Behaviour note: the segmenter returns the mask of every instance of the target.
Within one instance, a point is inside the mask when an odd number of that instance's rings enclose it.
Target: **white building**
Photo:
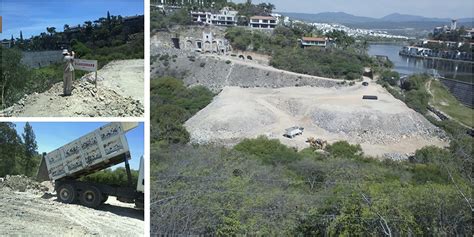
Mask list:
[[[327,47],[328,42],[328,38],[324,37],[304,37],[300,40],[302,48],[315,46],[320,47]]]
[[[278,25],[278,19],[272,16],[254,16],[250,18],[249,27],[253,28],[272,29],[276,28],[277,24]]]
[[[237,14],[238,12],[226,7],[216,13],[208,12],[191,12],[191,15],[193,19],[193,22],[198,23],[204,23],[210,25],[232,26],[236,26],[237,24]]]

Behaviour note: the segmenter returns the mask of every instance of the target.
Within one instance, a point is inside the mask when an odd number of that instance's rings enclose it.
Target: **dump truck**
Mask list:
[[[71,142],[48,153],[44,153],[37,176],[38,181],[52,180],[53,181],[58,200],[64,203],[74,203],[78,202],[83,205],[88,207],[95,208],[107,201],[109,196],[116,196],[118,201],[129,203],[135,203],[137,208],[143,209],[144,203],[144,164],[143,157],[141,157],[137,185],[132,187],[132,177],[128,160],[131,158],[128,144],[125,133],[137,127],[139,123],[132,123],[128,122],[124,123],[117,122],[107,124]],[[124,188],[100,183],[82,181],[81,178],[121,163],[124,163],[127,176],[127,184]]]
[[[302,134],[304,130],[304,128],[302,127],[295,126],[287,129],[285,129],[285,134],[284,132],[283,136],[289,138],[293,138],[298,135],[302,135]]]

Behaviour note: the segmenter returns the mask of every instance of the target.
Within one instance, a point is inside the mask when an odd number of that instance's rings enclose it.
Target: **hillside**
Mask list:
[[[299,13],[290,13],[285,12],[281,14],[297,19],[311,22],[332,23],[344,24],[350,26],[359,28],[380,29],[395,29],[412,28],[426,30],[430,30],[434,27],[449,24],[452,20],[448,18],[432,18],[420,16],[396,13],[390,14],[380,18],[357,16],[342,12],[324,12],[315,14]],[[472,27],[474,18],[462,18],[458,20],[458,24],[468,27]]]

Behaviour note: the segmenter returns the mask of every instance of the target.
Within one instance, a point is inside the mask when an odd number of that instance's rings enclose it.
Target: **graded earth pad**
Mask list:
[[[98,75],[103,79],[99,84],[99,85],[107,87],[113,90],[119,94],[125,97],[130,97],[135,100],[139,100],[144,105],[144,59],[136,59],[134,60],[120,60],[111,62],[98,71]]]
[[[200,144],[211,143],[226,145],[234,145],[245,138],[254,138],[260,135],[278,139],[284,144],[302,149],[308,147],[307,138],[312,137],[324,139],[331,143],[342,139],[354,144],[360,144],[367,155],[400,159],[406,158],[406,154],[428,145],[433,145],[441,147],[447,145],[444,133],[426,120],[423,116],[409,108],[402,102],[396,99],[380,86],[373,84],[364,87],[359,83],[354,86],[338,88],[296,87],[288,87],[275,89],[267,88],[249,88],[227,87],[206,107],[184,124],[191,135],[191,142]],[[285,129],[294,126],[304,127],[303,135],[291,139],[283,137]],[[363,95],[377,95],[379,100],[362,100]]]
[[[143,116],[144,111],[143,102],[144,83],[143,66],[143,60],[125,60],[113,62],[105,66],[103,70],[98,70],[98,86],[96,88],[94,83],[90,81],[91,74],[86,75],[83,79],[78,79],[73,82],[72,96],[62,96],[63,91],[62,82],[54,84],[47,92],[25,95],[22,99],[12,106],[0,112],[0,116],[13,117],[138,117]]]
[[[90,236],[94,235],[103,236],[143,236],[144,230],[143,212],[133,208],[133,204],[126,204],[118,202],[115,198],[109,197],[108,201],[97,209],[93,209],[75,204],[65,204],[57,201],[55,195],[51,194],[53,188],[50,182],[46,183],[39,183],[23,176],[8,176],[0,179],[0,231],[2,235],[11,236],[49,236],[53,233],[61,233],[60,236]]]

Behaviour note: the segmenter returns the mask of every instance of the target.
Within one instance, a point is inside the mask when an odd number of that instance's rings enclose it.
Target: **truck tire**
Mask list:
[[[77,194],[74,186],[70,184],[63,184],[58,188],[57,193],[58,200],[64,203],[70,204],[74,202]]]
[[[99,206],[100,205],[103,198],[102,194],[99,189],[93,186],[88,186],[81,192],[80,199],[81,204],[88,207],[93,208],[95,208]]]

